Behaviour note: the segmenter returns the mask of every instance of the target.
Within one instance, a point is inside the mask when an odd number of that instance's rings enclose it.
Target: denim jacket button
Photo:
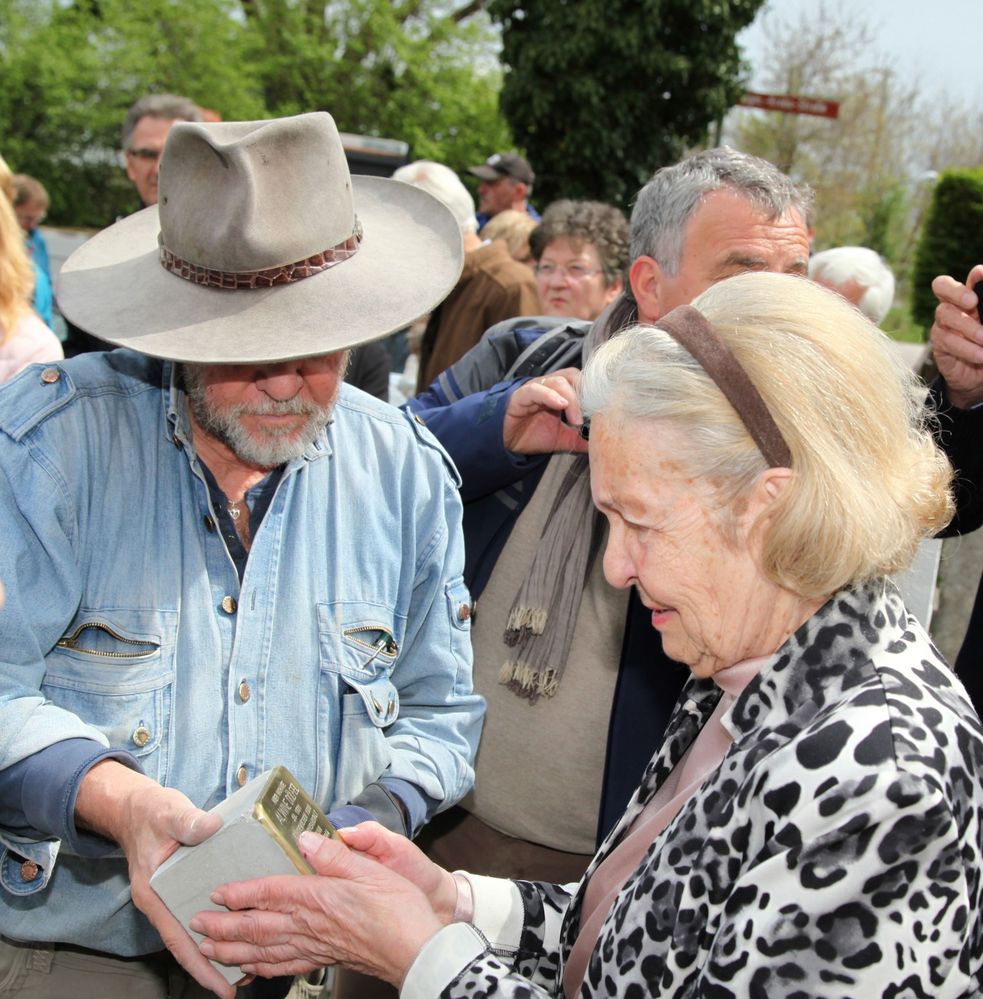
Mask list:
[[[131,738],[134,744],[142,749],[149,742],[151,735],[150,730],[144,725],[139,725],[134,731]]]
[[[248,779],[248,770],[245,765],[241,765],[236,772],[236,782],[241,787],[247,783]]]
[[[221,602],[221,607],[226,613],[231,614],[235,613],[237,609],[237,602],[234,597],[226,595]]]
[[[250,686],[247,680],[244,679],[240,681],[237,689],[240,700],[244,703],[249,702],[251,695],[251,691]]]
[[[470,619],[472,611],[470,605],[466,603],[461,603],[458,609],[458,619],[464,623]]]
[[[45,384],[53,384],[59,381],[61,376],[60,370],[56,367],[46,367],[41,374],[41,381]]]
[[[40,869],[36,863],[30,860],[26,860],[21,864],[20,873],[22,880],[26,883],[32,882],[38,876]]]

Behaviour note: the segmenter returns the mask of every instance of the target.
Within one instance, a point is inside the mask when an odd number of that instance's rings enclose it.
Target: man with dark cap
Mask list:
[[[515,153],[494,153],[483,164],[469,168],[469,172],[483,181],[479,186],[479,209],[477,216],[479,229],[492,217],[502,211],[509,209],[526,212],[538,222],[540,215],[527,201],[532,192],[535,175],[528,161]]]

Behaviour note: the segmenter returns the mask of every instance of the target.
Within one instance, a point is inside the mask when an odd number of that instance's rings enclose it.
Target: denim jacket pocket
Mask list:
[[[319,703],[319,744],[334,749],[333,767],[325,767],[322,753],[317,792],[320,799],[330,798],[330,807],[350,801],[368,784],[377,779],[391,763],[391,756],[384,730],[398,718],[400,694],[390,678],[399,654],[404,628],[404,623],[380,606],[361,602],[337,602],[318,606],[321,659],[320,700],[331,698],[335,703]],[[337,743],[332,739],[331,718],[335,720]],[[326,779],[328,769],[332,773],[330,784]]]
[[[42,891],[49,882],[62,841],[56,839],[39,841],[22,839],[14,834],[7,832],[0,836],[0,887],[12,895],[30,895]]]
[[[167,775],[172,692],[174,680],[178,615],[176,611],[120,609],[91,610],[83,608],[47,658],[42,691],[51,702],[73,713],[105,735],[111,748],[127,751],[139,761],[146,774],[163,785]]]
[[[394,614],[391,608],[364,601],[339,601],[332,603],[322,603],[317,606],[321,668],[339,674],[346,682],[354,684],[370,684],[382,677],[389,677],[399,657],[406,626],[405,617]]]
[[[473,689],[471,642],[470,634],[477,603],[472,601],[470,592],[462,577],[457,577],[445,583],[444,592],[445,604],[450,623],[448,632],[450,650],[457,664],[454,689],[456,694],[470,694]]]
[[[471,631],[471,619],[474,613],[475,606],[471,599],[470,592],[462,577],[458,577],[445,584],[445,597],[451,622],[456,631],[466,633]]]

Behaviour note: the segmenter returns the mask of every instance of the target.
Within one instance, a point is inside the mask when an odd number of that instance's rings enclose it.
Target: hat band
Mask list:
[[[356,218],[354,233],[343,242],[298,261],[257,271],[224,271],[197,265],[179,257],[161,243],[159,247],[159,259],[163,267],[177,276],[198,285],[204,285],[227,290],[258,289],[294,283],[322,272],[350,258],[357,252],[363,235],[361,225]]]

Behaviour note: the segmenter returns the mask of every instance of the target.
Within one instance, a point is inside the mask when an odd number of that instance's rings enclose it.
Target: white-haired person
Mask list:
[[[461,226],[465,255],[464,268],[458,282],[447,297],[431,314],[421,341],[417,389],[427,386],[434,377],[461,357],[476,343],[487,328],[505,319],[538,312],[539,300],[534,278],[529,268],[513,259],[505,243],[498,241],[485,242],[478,236],[473,199],[456,174],[443,164],[423,159],[399,168],[393,178],[425,189],[448,206]]]
[[[809,277],[814,281],[840,294],[859,309],[876,325],[880,325],[888,313],[893,303],[895,290],[895,278],[890,268],[880,255],[871,249],[859,246],[842,246],[825,250],[815,254],[809,260]]]
[[[892,356],[885,336],[841,298],[796,277],[755,272],[725,280],[647,326],[635,326],[599,347],[586,364],[577,416],[588,422],[592,497],[610,525],[603,570],[612,585],[636,586],[667,651],[691,670],[666,734],[636,793],[577,886],[449,874],[410,844],[369,823],[342,832],[343,843],[305,834],[301,845],[318,874],[223,885],[212,900],[230,910],[197,914],[203,953],[262,976],[333,962],[352,964],[400,986],[403,999],[485,996],[716,996],[976,996],[983,990],[983,827],[983,729],[962,688],[888,578],[951,516],[950,469],[924,422],[919,384]]]

